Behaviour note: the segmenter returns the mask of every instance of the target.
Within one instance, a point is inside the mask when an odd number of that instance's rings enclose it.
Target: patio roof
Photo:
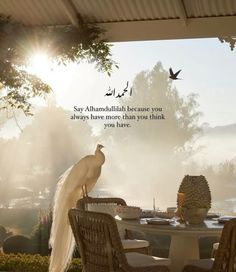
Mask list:
[[[145,40],[173,39],[215,37],[232,36],[236,36],[236,0],[0,0],[0,13],[11,16],[14,19],[27,25],[60,25],[60,26],[73,24],[79,27],[78,13],[86,22],[96,23],[101,27],[106,30],[106,39],[111,42]]]

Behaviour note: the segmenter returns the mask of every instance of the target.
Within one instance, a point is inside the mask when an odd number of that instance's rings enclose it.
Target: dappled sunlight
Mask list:
[[[213,204],[233,197],[231,193],[233,184],[226,174],[226,170],[219,172],[214,167],[228,160],[232,160],[235,148],[234,134],[227,135],[223,134],[213,135],[201,129],[203,120],[207,122],[207,116],[214,114],[213,103],[209,103],[209,111],[201,115],[202,107],[202,97],[210,97],[202,94],[203,90],[195,89],[196,80],[192,78],[192,85],[185,85],[190,83],[188,76],[193,71],[191,67],[187,70],[185,60],[185,66],[181,73],[183,80],[179,82],[173,82],[169,80],[168,65],[178,70],[178,64],[171,64],[170,58],[164,57],[165,61],[163,65],[159,62],[153,67],[153,58],[148,61],[146,67],[138,65],[144,70],[135,70],[132,64],[133,56],[128,56],[121,60],[120,70],[116,70],[110,78],[104,74],[96,72],[93,65],[84,63],[78,64],[59,65],[50,62],[50,56],[42,52],[33,55],[30,71],[45,80],[52,87],[53,92],[42,108],[39,109],[40,101],[34,100],[35,115],[28,124],[22,123],[23,132],[15,139],[4,140],[1,144],[4,156],[6,162],[1,164],[1,187],[8,182],[10,188],[22,186],[34,190],[34,204],[47,205],[51,201],[58,178],[67,168],[78,161],[85,155],[92,153],[97,142],[101,142],[105,147],[106,162],[103,167],[101,176],[92,192],[93,196],[102,196],[109,195],[123,197],[129,204],[151,209],[155,198],[157,208],[164,209],[168,206],[175,206],[178,187],[184,175],[189,174],[199,175],[204,173],[213,191]],[[166,120],[160,121],[148,120],[143,122],[133,121],[131,128],[105,128],[102,120],[96,120],[85,122],[70,119],[74,106],[83,107],[88,105],[101,107],[115,105],[137,107],[161,107]],[[128,80],[133,89],[133,96],[119,99],[105,96],[109,88],[118,90],[123,90]],[[224,188],[221,196],[219,187],[223,184],[219,181],[224,179]],[[123,45],[119,44],[113,49],[116,54]],[[153,44],[154,48],[159,48],[164,55],[164,49]],[[174,46],[169,42],[165,45],[169,48]],[[222,125],[222,132],[228,128]],[[209,124],[208,131],[214,130]],[[11,131],[10,126],[6,126],[6,130]],[[134,117],[139,113],[131,113]],[[44,201],[44,197],[48,198],[48,202]],[[50,193],[45,193],[45,187]],[[210,173],[210,166],[214,168]],[[233,178],[235,173],[230,173]],[[6,137],[7,133],[1,133]]]
[[[29,58],[29,64],[27,69],[30,73],[34,74],[44,80],[47,81],[49,80],[52,73],[53,68],[53,64],[52,61],[47,53],[42,51],[40,51],[32,54]]]
[[[2,189],[8,183],[8,191],[4,190],[1,200],[9,203],[10,198],[20,198],[20,194],[16,197],[11,195],[11,189],[22,186],[32,191],[31,199],[27,202],[10,202],[13,204],[23,206],[38,205],[47,207],[50,203],[54,192],[54,188],[60,175],[70,166],[78,161],[89,150],[91,141],[88,139],[91,133],[89,127],[85,124],[79,127],[77,122],[73,125],[65,112],[61,109],[54,106],[49,106],[36,113],[33,118],[32,123],[26,126],[18,138],[9,140],[4,140],[1,144],[1,153],[5,160],[0,165],[5,168],[1,170],[1,180],[0,184]],[[47,130],[46,134],[41,132]]]

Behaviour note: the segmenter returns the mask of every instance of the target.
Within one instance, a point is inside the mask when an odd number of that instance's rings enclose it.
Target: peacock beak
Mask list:
[[[100,150],[105,147],[101,144],[97,144],[97,149],[101,149]]]

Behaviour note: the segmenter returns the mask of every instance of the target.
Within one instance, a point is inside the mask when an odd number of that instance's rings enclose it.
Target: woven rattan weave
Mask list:
[[[77,245],[79,246],[84,272],[168,272],[169,270],[167,266],[160,265],[141,267],[133,267],[128,264],[121,242],[115,220],[112,216],[108,214],[85,211],[77,209],[71,209],[69,212],[69,219]]]
[[[235,260],[236,254],[236,219],[231,219],[230,221],[226,223],[223,229],[222,234],[220,240],[219,247],[216,253],[212,268],[210,270],[206,270],[201,268],[195,267],[197,266],[188,265],[184,267],[183,272],[207,272],[205,271],[214,272],[235,272],[236,270]]]
[[[104,198],[100,198],[86,197],[87,198],[83,198],[77,201],[77,208],[78,208],[85,211],[86,210],[87,210],[86,206],[89,204],[101,204],[116,205],[120,205],[125,206],[127,205],[124,199],[115,197]],[[138,247],[138,243],[136,248],[133,248],[125,249],[125,252],[136,252],[149,255],[151,254],[151,250],[150,246],[146,247]],[[126,229],[124,238],[127,239],[134,239],[134,237],[131,230]]]
[[[82,210],[86,210],[86,204],[109,204],[126,206],[127,205],[124,199],[120,198],[112,198],[114,197],[108,198],[100,198],[86,197],[77,201],[77,208],[81,209]]]

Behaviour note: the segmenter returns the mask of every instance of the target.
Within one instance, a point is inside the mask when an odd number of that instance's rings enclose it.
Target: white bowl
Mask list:
[[[92,203],[89,203],[88,206],[88,211],[99,212],[109,214],[114,217],[116,214],[116,209],[117,205],[111,204]]]
[[[176,211],[177,207],[167,207],[167,211],[166,209],[167,213],[174,213]]]
[[[141,208],[133,206],[124,206],[120,205],[116,207],[116,213],[120,218],[125,219],[136,219],[140,218],[142,210],[141,209]]]

